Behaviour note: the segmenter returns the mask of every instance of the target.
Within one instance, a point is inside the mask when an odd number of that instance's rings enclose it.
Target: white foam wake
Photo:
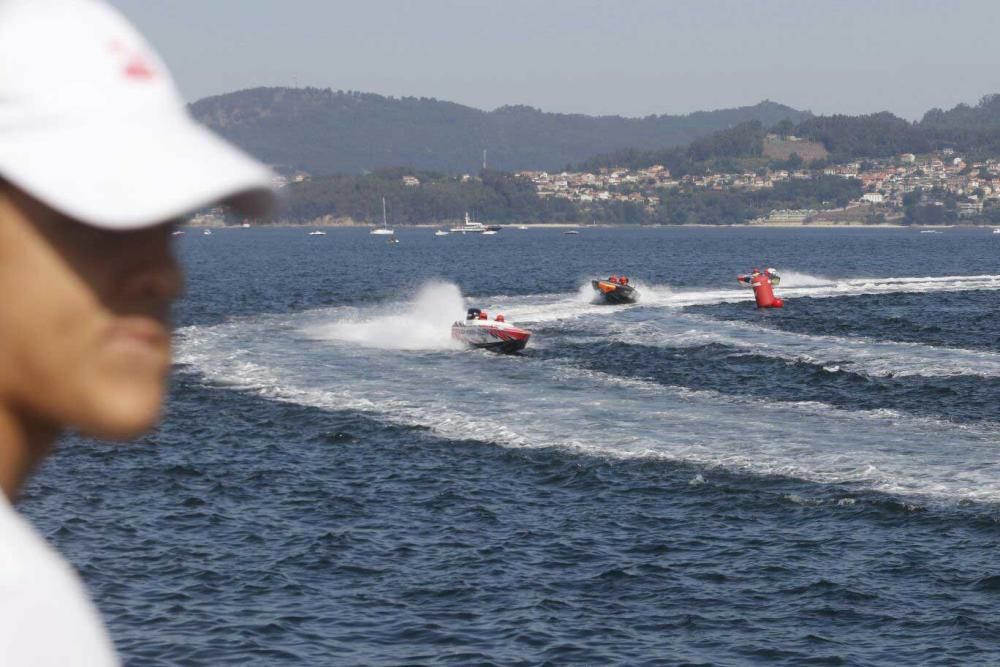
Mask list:
[[[684,312],[676,312],[635,322],[595,319],[588,328],[588,335],[601,339],[633,344],[673,348],[686,348],[717,344],[777,359],[818,365],[831,372],[848,371],[872,377],[944,377],[964,375],[983,377],[1000,377],[1000,354],[987,351],[935,346],[917,343],[874,340],[870,338],[804,334],[743,322],[732,322]]]
[[[720,320],[670,307],[686,299],[664,286],[643,286],[649,296],[636,306],[609,306],[590,302],[592,290],[587,283],[573,294],[486,297],[475,304],[506,315],[510,321],[529,326],[560,320],[583,320],[585,324],[576,328],[579,335],[633,344],[680,348],[719,344],[774,358],[817,365],[831,372],[844,371],[875,377],[943,377],[963,375],[1000,378],[1000,353],[866,338],[797,333],[751,323]],[[450,338],[450,324],[463,315],[466,304],[456,285],[437,281],[424,286],[413,296],[401,302],[362,308],[335,308],[303,314],[301,332],[308,338],[329,343],[389,350],[453,350],[462,347]],[[873,283],[886,290],[888,285],[918,286],[935,285],[950,289],[994,281],[996,276],[950,277],[928,278],[886,278]],[[823,278],[808,276],[796,278],[795,284],[822,283]],[[697,292],[699,303],[712,299],[710,292]],[[547,345],[544,337],[535,336],[534,347]],[[866,279],[857,284],[871,285]]]
[[[1000,470],[994,453],[998,435],[995,424],[963,426],[884,411],[850,411],[816,403],[775,403],[661,385],[589,371],[542,358],[495,356],[477,352],[409,351],[354,343],[350,336],[302,337],[300,331],[351,314],[358,322],[374,321],[362,312],[333,310],[284,316],[259,316],[210,327],[189,327],[178,331],[178,358],[209,379],[271,398],[324,409],[360,411],[387,422],[427,428],[444,438],[475,439],[510,447],[556,447],[601,456],[662,458],[760,473],[787,475],[820,482],[844,483],[909,496],[1000,502]]]
[[[449,283],[432,283],[423,286],[411,301],[361,310],[353,310],[346,314],[342,311],[337,312],[337,318],[326,322],[323,313],[313,317],[321,321],[306,325],[303,329],[304,335],[315,340],[345,343],[386,350],[439,350],[459,347],[450,337],[450,324],[464,315],[464,301],[458,287]]]
[[[786,307],[793,307],[794,303],[788,300],[802,297],[821,298],[899,293],[953,292],[1000,289],[1000,275],[922,277],[829,279],[799,272],[778,270],[783,279],[774,292],[786,300]],[[750,289],[737,286],[732,288],[682,288],[665,293],[664,298],[650,301],[644,299],[644,303],[668,306],[708,305],[753,300],[753,295]]]
[[[668,285],[646,283],[637,278],[632,281],[641,294],[637,305],[610,306],[594,302],[594,294],[589,282],[582,283],[575,292],[512,296],[500,295],[488,298],[495,308],[501,308],[517,321],[526,324],[546,322],[598,314],[615,317],[622,309],[642,308],[672,308],[753,301],[752,290],[737,285],[713,287],[672,287]],[[953,292],[984,290],[1000,290],[1000,275],[831,279],[795,271],[779,270],[783,280],[775,292],[786,300],[786,308],[794,307],[794,298],[830,298],[879,294]]]

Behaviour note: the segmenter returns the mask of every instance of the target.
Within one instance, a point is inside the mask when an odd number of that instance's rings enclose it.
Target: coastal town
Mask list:
[[[381,179],[362,190],[343,177],[314,176],[302,171],[274,175],[274,186],[291,190],[286,200],[293,209],[304,200],[302,187],[323,179],[346,184],[335,194],[326,195],[305,215],[290,215],[286,221],[313,224],[369,224],[381,208],[356,200],[352,216],[349,200],[366,191],[390,191],[390,213],[401,224],[439,224],[441,220],[460,220],[462,210],[477,212],[498,223],[503,220],[473,203],[463,205],[462,199],[487,184],[484,178],[505,178],[532,193],[534,211],[561,210],[564,217],[555,220],[523,213],[518,222],[559,224],[750,224],[765,225],[835,224],[1000,225],[1000,160],[974,159],[948,148],[925,154],[901,153],[890,157],[834,162],[822,144],[797,137],[768,134],[759,155],[713,168],[710,163],[689,164],[686,172],[675,174],[663,163],[631,168],[623,166],[559,171],[528,170],[454,175],[398,169],[362,177]],[[197,225],[226,225],[221,209],[200,213],[190,222]],[[710,205],[713,200],[725,201],[722,208],[694,210],[700,205]],[[452,196],[450,208],[441,204]]]
[[[741,173],[712,173],[674,177],[666,167],[657,164],[642,169],[602,168],[595,172],[571,172],[519,171],[517,177],[530,180],[540,198],[563,198],[584,206],[596,202],[623,202],[642,205],[650,212],[660,205],[665,193],[677,188],[725,191],[748,191],[769,189],[789,180],[812,180],[824,175],[859,180],[862,186],[862,195],[845,206],[819,209],[779,209],[750,222],[788,223],[807,222],[838,216],[844,219],[881,213],[886,221],[901,217],[909,194],[948,195],[955,201],[958,219],[971,219],[981,215],[985,207],[1000,200],[1000,164],[997,160],[967,161],[949,148],[929,155],[902,154],[889,159],[873,159],[826,166],[821,169],[763,169]],[[946,202],[932,198],[927,204],[943,207]],[[792,143],[800,140],[790,136]]]

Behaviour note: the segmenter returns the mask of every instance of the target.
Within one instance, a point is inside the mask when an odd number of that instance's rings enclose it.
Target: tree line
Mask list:
[[[861,195],[860,181],[830,176],[782,182],[769,189],[720,191],[689,187],[656,190],[660,202],[654,206],[632,201],[576,202],[563,198],[539,197],[531,181],[505,172],[486,170],[477,178],[463,179],[440,173],[399,169],[387,169],[360,176],[340,175],[318,178],[289,186],[285,218],[305,223],[328,216],[369,223],[381,222],[382,198],[386,198],[389,223],[395,225],[420,224],[439,224],[460,220],[467,211],[479,221],[495,223],[546,222],[609,224],[739,224],[767,214],[775,208],[817,208],[843,205]],[[404,185],[402,176],[414,176],[421,181],[418,187]]]
[[[540,199],[530,181],[505,172],[484,169],[477,178],[452,177],[443,173],[396,168],[380,170],[364,175],[344,174],[320,177],[288,186],[284,216],[291,220],[302,222],[324,217],[349,218],[361,222],[374,223],[382,221],[382,198],[386,199],[389,224],[433,224],[461,220],[467,211],[478,220],[501,223],[520,221],[549,222],[572,222],[577,220],[578,212],[572,202],[564,199]],[[421,182],[417,187],[403,184],[403,176],[414,176]]]
[[[961,104],[950,110],[931,109],[919,122],[911,122],[887,112],[856,116],[841,115],[811,116],[795,122],[789,117],[767,127],[758,121],[746,122],[691,142],[688,146],[652,150],[626,149],[595,156],[579,163],[576,168],[587,171],[614,166],[636,169],[662,163],[676,175],[710,172],[733,173],[767,169],[807,169],[820,170],[831,164],[867,159],[886,158],[906,153],[920,154],[943,149],[958,151],[970,159],[984,159],[1000,155],[1000,94],[983,97],[976,106]],[[829,153],[827,158],[807,163],[795,155],[785,160],[769,160],[762,157],[764,138],[769,133],[785,136],[791,135],[821,143]]]

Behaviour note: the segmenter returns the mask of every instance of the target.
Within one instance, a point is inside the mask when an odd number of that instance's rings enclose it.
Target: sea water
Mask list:
[[[397,229],[398,245],[350,228],[313,238],[300,229],[229,229],[177,239],[190,287],[177,311],[176,366],[165,423],[137,446],[110,446],[70,437],[29,487],[21,508],[81,570],[127,664],[425,664],[429,665],[640,664],[996,664],[1000,659],[1000,525],[1000,424],[1000,239],[980,229],[925,235],[906,229],[664,229],[504,230],[496,236],[436,236],[428,229]],[[534,332],[525,352],[511,357],[464,349],[449,338],[449,325],[475,305]],[[785,309],[759,311],[734,278],[755,266],[777,268]],[[589,280],[627,273],[642,295],[635,306],[594,304]]]

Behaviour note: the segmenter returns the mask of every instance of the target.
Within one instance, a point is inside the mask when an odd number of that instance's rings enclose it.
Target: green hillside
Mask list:
[[[549,113],[525,106],[505,106],[489,112],[431,98],[394,98],[368,93],[334,91],[326,89],[257,88],[199,100],[190,106],[194,117],[258,157],[287,171],[304,170],[313,174],[360,173],[380,168],[401,166],[439,171],[451,174],[477,173],[481,166],[483,148],[491,170],[556,169],[598,154],[626,148],[656,149],[686,144],[722,129],[754,120],[768,127],[786,118],[797,124],[810,115],[767,100],[754,106],[673,116],[658,115],[636,118]]]

